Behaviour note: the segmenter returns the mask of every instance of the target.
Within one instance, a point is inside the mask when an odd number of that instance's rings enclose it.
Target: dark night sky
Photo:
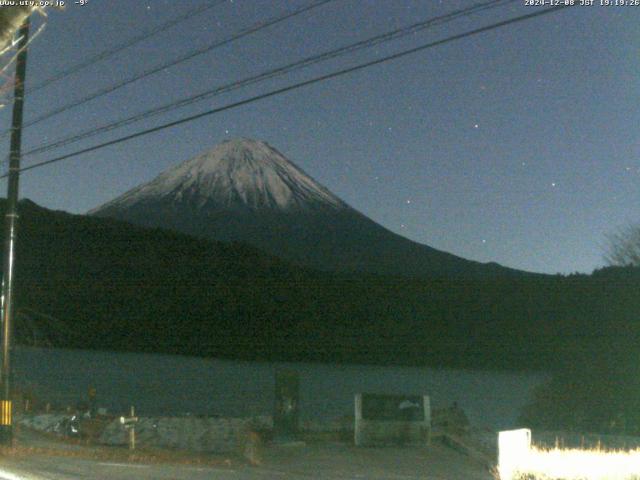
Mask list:
[[[637,131],[640,124],[640,6],[602,6],[576,7],[443,45],[336,79],[271,98],[23,174],[20,194],[50,208],[82,213],[151,178],[168,167],[208,149],[226,138],[244,136],[266,140],[348,203],[386,227],[409,238],[470,259],[497,262],[515,268],[552,273],[587,272],[602,265],[606,233],[640,220],[640,138]],[[24,150],[90,127],[98,126],[219,85],[427,18],[474,4],[470,1],[338,0],[126,87],[25,130]],[[27,97],[26,120],[262,20],[304,5],[309,1],[233,0]],[[203,0],[89,0],[85,7],[70,3],[64,12],[50,11],[45,30],[32,42],[26,84],[36,84],[66,67],[203,4]],[[526,6],[522,0],[282,77],[212,99],[62,149],[23,159],[26,165],[344,67],[542,8]],[[0,111],[0,127],[10,126],[10,107]]]

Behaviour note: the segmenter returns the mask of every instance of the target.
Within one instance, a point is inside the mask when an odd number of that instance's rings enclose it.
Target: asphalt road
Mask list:
[[[258,467],[240,463],[227,467],[217,467],[193,465],[153,464],[93,460],[85,458],[54,456],[38,454],[17,457],[3,456],[0,462],[0,480],[76,480],[88,479],[123,480],[188,480],[214,479],[227,480],[297,479],[356,480],[416,480],[421,479],[444,480],[493,480],[490,472],[478,462],[450,448],[437,444],[423,448],[389,448],[363,449],[339,443],[326,443],[291,447],[273,447],[264,452],[264,463]]]

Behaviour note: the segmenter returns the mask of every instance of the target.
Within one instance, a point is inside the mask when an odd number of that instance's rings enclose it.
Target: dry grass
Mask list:
[[[56,435],[39,432],[29,431],[29,436],[40,440],[36,442],[24,441],[18,438],[13,447],[0,447],[0,458],[5,457],[18,458],[35,455],[80,458],[103,461],[142,463],[156,464],[161,463],[181,464],[211,466],[232,466],[243,462],[240,457],[229,455],[219,455],[146,447],[139,448],[133,451],[120,447],[97,446],[89,444],[86,439],[62,439]]]

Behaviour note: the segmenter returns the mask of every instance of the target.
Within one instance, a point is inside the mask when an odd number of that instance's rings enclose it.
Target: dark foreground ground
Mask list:
[[[489,480],[493,478],[488,468],[480,461],[436,439],[430,447],[357,448],[348,444],[336,442],[313,442],[263,447],[260,465],[252,465],[239,457],[192,457],[176,452],[140,452],[131,458],[126,450],[89,447],[76,444],[68,444],[27,432],[21,432],[15,448],[3,452],[0,461],[0,480],[45,480],[100,479],[118,480],[139,479],[143,480],[222,479],[247,480],[272,478],[279,479],[319,479],[344,480],[348,479],[397,480],[429,479],[438,480]]]

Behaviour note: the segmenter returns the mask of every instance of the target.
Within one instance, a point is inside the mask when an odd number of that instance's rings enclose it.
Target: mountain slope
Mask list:
[[[492,263],[486,264],[467,260],[411,241],[391,232],[350,207],[288,160],[282,154],[266,143],[248,139],[235,139],[223,143],[206,153],[170,169],[148,183],[137,187],[89,213],[96,216],[117,218],[139,225],[171,229],[200,237],[248,243],[284,259],[322,270],[415,276],[466,275],[478,276],[522,273]]]

